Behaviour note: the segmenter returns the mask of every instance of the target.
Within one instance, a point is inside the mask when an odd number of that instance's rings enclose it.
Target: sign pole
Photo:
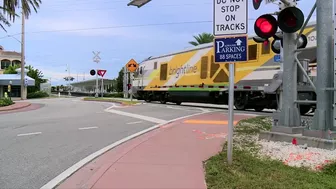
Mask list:
[[[104,97],[104,87],[103,82],[103,78],[102,76],[101,83],[101,97]]]
[[[93,51],[94,56],[93,61],[97,63],[96,76],[96,89],[95,96],[96,98],[99,97],[98,92],[98,63],[100,62],[101,58],[99,56],[100,52],[98,51],[99,52],[95,52]]]
[[[221,64],[219,63],[229,64],[229,92],[228,90],[229,101],[228,103],[229,109],[227,147],[227,161],[230,166],[232,164],[233,148],[233,140],[234,118],[234,98],[235,68],[234,64],[248,61],[248,39],[247,35],[248,31],[248,1],[242,1],[238,0],[234,1],[213,0],[214,6],[214,16],[213,29],[215,38],[214,41],[214,48],[215,62]]]
[[[227,143],[228,141],[227,152],[227,156],[228,164],[232,165],[232,160],[233,142],[233,136],[234,118],[234,81],[235,77],[234,72],[234,63],[229,63],[229,119],[228,132],[228,136]]]

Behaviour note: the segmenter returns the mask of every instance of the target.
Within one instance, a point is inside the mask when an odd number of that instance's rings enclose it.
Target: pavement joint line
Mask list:
[[[97,129],[99,127],[81,127],[83,128],[78,128],[78,130],[86,130],[93,129]]]
[[[33,132],[31,133],[27,133],[19,134],[16,136],[20,136],[18,137],[23,136],[38,135],[43,133],[41,132]]]
[[[138,121],[134,122],[125,123],[129,125],[134,124],[142,123],[142,121]]]
[[[199,113],[193,114],[181,117],[167,121],[164,123],[160,123],[154,126],[141,131],[129,136],[124,138],[109,145],[91,154],[78,162],[63,172],[43,186],[39,189],[53,189],[66,179],[69,177],[78,170],[84,166],[88,163],[112,149],[128,141],[144,134],[159,128],[164,125],[177,121],[185,119],[194,116],[196,116],[208,113],[209,112],[201,112]]]
[[[152,117],[136,114],[131,113],[117,110],[113,109],[107,109],[109,110],[105,110],[105,111],[116,114],[126,116],[135,118],[151,122],[159,124],[162,124],[167,122],[167,120],[164,120]]]

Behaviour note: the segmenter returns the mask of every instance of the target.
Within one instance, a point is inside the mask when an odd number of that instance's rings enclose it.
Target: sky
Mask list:
[[[188,42],[193,40],[193,36],[204,32],[213,33],[213,0],[153,0],[141,8],[127,6],[128,0],[43,0],[38,13],[33,12],[27,21],[25,27],[26,35],[25,39],[26,55],[26,63],[42,71],[45,77],[51,80],[52,85],[58,85],[66,83],[63,78],[68,76],[67,65],[70,69],[70,75],[75,78],[74,82],[96,78],[89,74],[90,70],[98,68],[107,70],[105,78],[111,79],[116,78],[121,68],[132,58],[139,62],[150,56],[157,56],[191,47]],[[20,52],[21,28],[21,19],[17,18],[12,26],[6,28],[8,32],[0,31],[0,44],[7,50]],[[251,0],[248,7],[249,23],[249,36],[254,34],[253,26],[256,18],[264,13],[272,13],[278,10],[278,6],[272,3],[268,4],[263,3],[258,10],[254,10]],[[307,17],[315,1],[311,0],[300,0],[298,5]],[[98,64],[93,61],[93,51],[100,51],[101,60]],[[315,20],[316,14],[314,12],[312,20]]]

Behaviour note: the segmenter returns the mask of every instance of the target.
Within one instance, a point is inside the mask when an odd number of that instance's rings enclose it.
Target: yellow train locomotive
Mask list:
[[[132,82],[132,89],[135,98],[148,101],[160,101],[161,103],[172,102],[178,104],[185,102],[224,104],[228,104],[228,91],[229,73],[228,64],[215,64],[214,57],[213,43],[210,43],[197,46],[193,48],[182,50],[177,52],[155,57],[151,57],[141,62]],[[270,92],[264,90],[274,82],[274,77],[280,70],[280,64],[274,61],[274,57],[275,53],[271,50],[271,44],[266,44],[258,43],[253,40],[254,36],[250,36],[248,40],[248,62],[240,63],[235,63],[235,108],[240,110],[249,109],[255,109],[255,111],[261,111],[266,108],[269,109],[277,109],[278,105],[278,91]],[[298,54],[298,59],[307,61],[307,72],[310,73],[311,68],[316,66],[316,36],[315,23],[309,23],[302,33],[306,35],[308,40],[307,49]],[[298,96],[299,100],[316,100],[316,95],[308,82],[300,80],[298,84]],[[300,111],[303,115],[315,107],[313,104],[300,105]],[[298,70],[298,75],[302,76]]]

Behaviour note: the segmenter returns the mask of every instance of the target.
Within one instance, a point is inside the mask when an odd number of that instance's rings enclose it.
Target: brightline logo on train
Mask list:
[[[197,66],[190,66],[188,63],[187,65],[175,68],[169,68],[169,75],[177,75],[174,77],[178,78],[181,75],[192,73],[196,73],[197,71]]]

